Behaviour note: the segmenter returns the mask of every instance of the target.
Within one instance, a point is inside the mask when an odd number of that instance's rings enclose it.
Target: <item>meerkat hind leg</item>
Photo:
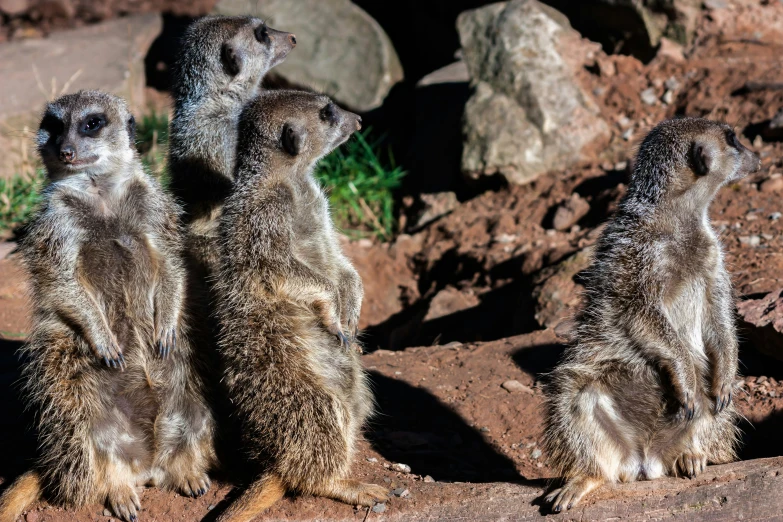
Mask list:
[[[136,522],[141,506],[135,487],[136,483],[136,476],[127,463],[111,459],[104,467],[103,487],[106,495],[106,503],[115,516],[127,522]]]
[[[336,479],[322,485],[313,492],[314,494],[343,502],[347,504],[371,507],[377,502],[382,502],[388,499],[388,490],[381,486],[369,483],[363,483],[354,479]]]
[[[565,484],[561,487],[552,491],[546,498],[546,502],[552,504],[552,510],[559,513],[564,509],[568,510],[576,506],[586,494],[603,484],[604,480],[601,478],[585,476],[577,476],[567,480]]]

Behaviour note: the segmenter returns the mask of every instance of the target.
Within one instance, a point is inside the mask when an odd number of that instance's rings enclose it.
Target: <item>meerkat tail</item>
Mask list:
[[[249,522],[262,512],[273,505],[284,496],[286,489],[281,479],[277,474],[271,473],[265,473],[261,478],[249,486],[247,490],[235,501],[231,504],[227,510],[219,517],[217,522]]]
[[[19,477],[3,494],[0,498],[0,522],[15,522],[22,514],[25,509],[40,497],[41,491],[40,477],[36,472],[28,471]]]

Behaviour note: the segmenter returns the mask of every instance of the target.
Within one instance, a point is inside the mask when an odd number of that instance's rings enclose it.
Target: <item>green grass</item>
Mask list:
[[[136,137],[137,147],[144,165],[150,172],[160,180],[164,187],[168,187],[169,179],[166,163],[168,143],[168,114],[158,114],[154,111],[144,116],[138,124]]]
[[[391,152],[382,155],[382,138],[370,139],[371,128],[356,134],[353,138],[321,161],[316,170],[316,177],[328,191],[333,217],[338,227],[351,238],[372,236],[382,240],[390,240],[395,231],[397,222],[394,210],[393,190],[399,187],[402,178],[405,174],[402,168],[396,165]]]
[[[7,179],[0,179],[0,232],[11,230],[26,222],[38,204],[39,198],[39,192],[44,176],[43,169],[37,169],[34,176],[16,175]]]

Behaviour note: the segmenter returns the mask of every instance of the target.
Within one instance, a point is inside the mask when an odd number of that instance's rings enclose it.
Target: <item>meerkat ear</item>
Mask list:
[[[136,123],[134,115],[130,115],[127,122],[127,130],[129,137],[130,143],[132,147],[135,146],[136,127]]]
[[[241,71],[243,58],[242,53],[229,42],[225,42],[222,46],[221,51],[221,58],[226,72],[235,77]]]
[[[305,132],[301,129],[291,124],[286,123],[283,128],[281,140],[283,149],[290,155],[295,156],[299,154],[304,143],[305,137]]]
[[[695,173],[700,176],[706,175],[711,170],[713,162],[713,152],[708,145],[699,141],[693,143],[691,151],[691,162]]]

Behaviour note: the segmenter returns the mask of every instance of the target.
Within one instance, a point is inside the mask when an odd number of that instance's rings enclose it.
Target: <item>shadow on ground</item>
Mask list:
[[[429,392],[371,371],[372,386],[376,396],[378,413],[367,428],[366,435],[375,450],[391,462],[408,464],[416,474],[429,475],[438,481],[473,482],[518,482],[522,481],[512,461],[491,447],[477,430],[468,425],[462,418]]]
[[[16,477],[28,469],[36,447],[36,438],[31,428],[33,420],[31,412],[25,410],[20,398],[19,389],[21,364],[16,352],[22,345],[22,341],[16,341],[0,339],[0,396],[2,400],[0,404],[0,446],[3,450],[4,457],[0,461],[0,477],[3,481],[2,489]]]

